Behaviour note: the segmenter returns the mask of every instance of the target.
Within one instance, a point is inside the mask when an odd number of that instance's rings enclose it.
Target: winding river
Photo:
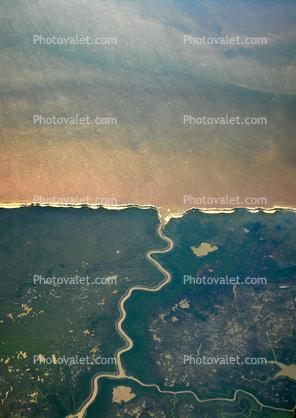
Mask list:
[[[116,324],[116,328],[119,334],[123,337],[126,342],[125,346],[117,350],[115,354],[117,366],[117,373],[100,373],[94,376],[91,383],[91,392],[89,396],[80,408],[79,412],[78,412],[73,415],[69,415],[65,418],[84,418],[87,412],[88,407],[92,404],[96,397],[98,392],[98,381],[103,378],[120,379],[128,379],[136,382],[144,387],[154,387],[161,393],[168,393],[173,395],[184,394],[192,394],[198,402],[202,403],[207,402],[219,401],[232,402],[236,400],[237,394],[239,392],[245,393],[256,401],[260,407],[260,411],[264,408],[275,410],[284,411],[293,413],[292,417],[296,408],[296,404],[292,410],[268,406],[261,403],[255,396],[248,392],[240,389],[235,391],[232,399],[226,398],[217,398],[201,400],[194,392],[189,390],[181,391],[161,390],[157,384],[145,384],[133,376],[127,376],[121,362],[121,355],[126,352],[132,349],[133,345],[133,340],[122,330],[122,325],[126,317],[126,312],[124,306],[125,302],[129,299],[135,290],[142,290],[150,292],[156,292],[160,290],[172,280],[171,274],[162,267],[159,262],[152,258],[152,254],[162,254],[170,251],[174,247],[174,242],[163,233],[163,228],[165,224],[161,221],[157,229],[158,234],[168,245],[165,249],[159,250],[150,250],[146,252],[145,256],[158,270],[164,274],[165,278],[161,283],[154,287],[138,286],[134,286],[128,289],[124,296],[120,300],[118,304],[120,316]]]

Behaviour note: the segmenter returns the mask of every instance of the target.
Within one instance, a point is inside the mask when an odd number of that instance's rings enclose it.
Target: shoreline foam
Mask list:
[[[244,209],[251,213],[257,213],[261,211],[268,214],[272,214],[278,211],[283,210],[291,211],[296,213],[296,207],[286,206],[259,207],[246,207],[240,206],[228,208],[214,208],[194,207],[188,208],[183,211],[177,212],[170,212],[170,209],[164,210],[160,207],[153,205],[145,204],[147,205],[135,204],[110,205],[84,204],[69,204],[65,203],[57,204],[59,203],[51,204],[41,204],[32,202],[8,203],[4,203],[0,202],[0,209],[17,209],[23,207],[50,207],[73,208],[79,209],[85,207],[92,209],[96,209],[103,208],[109,210],[122,210],[130,208],[149,209],[156,209],[160,221],[164,226],[173,218],[181,218],[189,212],[195,210],[197,210],[203,213],[212,214],[228,213],[229,214],[233,213],[237,210]]]

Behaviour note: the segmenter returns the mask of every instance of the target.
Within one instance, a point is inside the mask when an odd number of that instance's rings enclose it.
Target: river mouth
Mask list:
[[[15,352],[9,350],[2,365],[5,378],[10,375],[13,359],[29,373],[35,370],[46,383],[47,373],[67,370],[83,380],[83,386],[74,386],[76,401],[76,415],[71,410],[63,416],[80,417],[96,414],[103,396],[111,396],[116,387],[125,386],[130,388],[135,396],[126,403],[130,407],[150,398],[169,405],[179,410],[187,401],[207,410],[219,403],[235,408],[242,399],[255,408],[266,407],[288,414],[294,405],[284,408],[284,393],[279,403],[271,405],[267,402],[266,392],[271,381],[277,386],[284,377],[279,375],[276,364],[268,364],[269,370],[263,368],[259,375],[252,375],[254,369],[244,369],[243,375],[233,369],[232,373],[237,373],[237,388],[232,380],[222,388],[223,376],[216,380],[207,379],[210,386],[205,390],[194,378],[196,365],[187,368],[188,382],[183,380],[184,365],[178,364],[184,338],[189,351],[183,355],[203,356],[210,346],[209,334],[222,344],[225,338],[212,328],[214,323],[232,324],[237,333],[229,339],[241,357],[239,341],[245,335],[246,346],[253,350],[249,336],[256,334],[264,355],[271,363],[270,345],[276,356],[282,346],[269,335],[270,343],[263,330],[258,331],[267,316],[267,327],[276,327],[278,335],[289,337],[293,327],[287,310],[279,310],[276,323],[271,309],[270,300],[274,309],[289,302],[289,295],[293,287],[292,277],[295,269],[295,261],[290,250],[293,246],[295,217],[294,212],[281,210],[272,213],[237,210],[230,215],[226,213],[211,214],[193,210],[181,217],[172,217],[167,224],[155,209],[127,208],[117,211],[100,208],[63,208],[31,206],[15,209],[1,209],[0,226],[3,236],[10,237],[1,256],[2,277],[12,277],[4,282],[2,327],[12,330],[4,338],[9,348],[10,334],[25,326],[32,340],[30,347],[20,333]],[[114,362],[88,369],[80,365],[58,366],[42,364],[36,367],[33,361],[36,346],[41,359],[93,357],[115,358]],[[251,286],[234,285],[228,280],[214,284],[214,278],[264,275],[269,272],[266,290],[261,283]],[[32,335],[32,325],[37,318],[51,326],[50,336],[42,330]],[[243,316],[247,311],[253,331],[247,332]],[[10,302],[16,298],[21,301],[13,310]],[[220,329],[232,333],[230,325],[221,325]],[[195,335],[198,344],[191,347],[191,335]],[[201,286],[200,279],[208,275],[208,282]],[[79,335],[80,352],[74,352]],[[207,353],[215,358],[221,357],[221,353]],[[109,328],[108,339],[104,338],[105,328]],[[62,346],[57,336],[62,331]],[[101,278],[94,287],[94,277]],[[183,275],[192,279],[182,281]],[[254,262],[254,248],[258,256]],[[266,383],[257,387],[258,381]],[[205,369],[201,376],[208,376]],[[175,381],[177,372],[181,378]],[[68,279],[55,283],[54,280]],[[274,246],[280,240],[282,245]]]
[[[278,407],[272,406],[260,401],[258,397],[254,396],[253,390],[246,390],[238,389],[232,392],[230,397],[230,391],[220,392],[221,396],[213,396],[209,397],[202,393],[199,397],[195,390],[176,390],[174,386],[181,386],[173,384],[169,385],[162,381],[161,384],[149,383],[150,378],[147,379],[146,383],[141,379],[135,377],[140,372],[129,373],[129,371],[125,371],[124,367],[121,361],[121,357],[123,357],[125,366],[126,364],[130,370],[132,363],[131,358],[135,357],[135,350],[139,350],[139,343],[138,345],[139,335],[136,341],[129,337],[129,327],[134,335],[135,326],[130,326],[133,321],[132,316],[134,308],[137,312],[139,301],[137,301],[136,294],[139,290],[140,300],[140,305],[143,306],[149,300],[145,297],[146,292],[158,292],[163,294],[168,292],[167,287],[172,286],[171,282],[172,278],[171,274],[159,262],[167,252],[168,256],[173,249],[173,241],[163,235],[162,230],[164,226],[161,223],[158,228],[158,234],[168,242],[168,248],[161,250],[151,250],[146,253],[146,258],[152,263],[164,274],[165,278],[160,284],[152,289],[145,288],[138,286],[130,288],[126,295],[121,300],[119,304],[120,315],[120,319],[117,323],[117,329],[119,334],[123,335],[126,341],[126,346],[117,352],[118,364],[118,373],[116,376],[108,375],[98,375],[94,380],[94,389],[90,398],[81,411],[78,417],[82,417],[88,408],[90,408],[90,417],[95,410],[97,402],[95,399],[98,395],[99,399],[98,386],[100,379],[104,379],[108,377],[113,381],[118,379],[126,385],[130,385],[126,382],[134,382],[147,389],[156,390],[161,394],[166,395],[170,394],[174,397],[171,400],[174,405],[178,400],[179,396],[187,395],[193,397],[200,404],[211,404],[217,402],[231,402],[235,405],[238,400],[242,397],[256,403],[260,408],[267,407],[277,411],[288,412],[293,409],[284,408],[283,405]],[[166,312],[167,302],[164,302],[164,309],[162,314],[157,313],[153,320],[153,329],[149,330],[153,333],[154,346],[163,346],[163,339],[166,339],[166,331],[159,329],[160,324],[164,325],[171,318],[173,324],[180,326],[185,317],[182,311],[186,312],[187,310],[191,312],[192,305],[193,289],[191,293],[187,293],[187,298],[183,296],[183,300],[180,301],[179,306],[173,304],[172,312]],[[225,229],[228,233],[236,235],[239,234],[234,240],[235,242],[241,236],[251,235],[255,232],[250,222],[253,216],[246,211],[236,213],[236,221],[234,222],[223,213],[218,216],[226,216],[225,220],[228,225]],[[241,282],[237,281],[235,286],[236,290],[234,291],[233,286],[229,286],[230,296],[233,292],[233,300],[237,300],[237,293],[240,301],[244,300],[246,304],[251,295],[252,300],[256,294],[252,294],[242,292]],[[269,215],[262,212],[257,218],[263,225],[265,221],[265,228],[269,229],[273,222]],[[168,364],[164,365],[166,372],[172,368],[172,363],[169,363],[174,356],[176,360],[176,353],[170,350],[171,354],[165,354]],[[280,372],[276,374],[275,370],[271,369],[267,373],[267,378],[266,383],[284,374]],[[175,229],[174,223],[182,224],[183,219],[179,219],[171,220],[167,227],[170,232],[170,237]],[[191,246],[191,250],[195,257],[203,259],[207,258],[211,252],[207,251],[197,255]],[[293,213],[285,212],[281,211],[280,216],[284,219],[286,216],[292,220],[294,217]],[[256,378],[250,379],[242,376],[244,383],[249,382],[260,381]],[[218,230],[212,229],[211,233],[213,235],[210,241],[213,246],[213,237]],[[256,320],[260,314],[263,305],[259,305],[260,311],[255,311],[257,315],[254,319]],[[204,349],[202,342],[199,347],[197,355]],[[176,330],[170,328],[168,332],[172,336]],[[199,213],[206,221],[209,215]],[[269,291],[275,291],[274,285],[268,287]],[[142,325],[146,323],[142,317],[139,321]],[[198,213],[191,212],[192,220]],[[159,360],[154,357],[152,361],[160,364]],[[133,307],[129,302],[129,298],[133,298]],[[116,383],[110,384],[116,391]],[[128,306],[129,317],[124,305]],[[137,393],[136,386],[132,385],[135,393]],[[212,246],[208,244],[211,248],[219,249],[220,248]],[[211,254],[209,259],[213,259],[214,254]],[[218,240],[222,246],[221,236]],[[228,360],[226,355],[226,364],[229,364]],[[207,295],[211,299],[211,292]],[[125,321],[128,321],[128,326],[125,325]],[[181,327],[178,332],[182,334]],[[131,350],[133,355],[128,355]],[[190,243],[186,244],[190,249]],[[170,294],[177,294],[175,291]],[[266,233],[262,229],[262,234]],[[157,257],[157,262],[153,257]],[[171,340],[170,336],[167,342]],[[133,344],[136,343],[136,349]],[[94,401],[94,407],[91,406]],[[254,306],[253,309],[259,308]],[[226,281],[224,285],[229,283]],[[158,325],[154,324],[158,321]],[[239,280],[238,275],[236,280]],[[264,241],[263,235],[261,236]],[[199,300],[200,304],[202,299]],[[264,397],[263,393],[260,394]],[[155,335],[156,330],[158,330]],[[275,363],[271,361],[270,363]]]

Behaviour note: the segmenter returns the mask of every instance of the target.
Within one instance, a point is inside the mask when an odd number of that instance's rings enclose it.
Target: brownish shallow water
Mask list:
[[[295,169],[286,165],[279,149],[274,144],[269,153],[275,152],[271,160],[265,159],[257,154],[257,164],[251,164],[234,157],[228,147],[221,147],[217,141],[211,143],[203,153],[185,155],[181,152],[171,152],[169,147],[163,146],[162,153],[156,153],[147,148],[136,150],[117,147],[112,151],[92,142],[86,146],[83,139],[69,143],[59,144],[53,141],[54,135],[53,129],[45,128],[42,139],[30,138],[30,133],[22,132],[22,139],[17,139],[18,132],[10,130],[4,131],[3,136],[7,140],[2,147],[1,203],[32,202],[35,195],[41,195],[45,198],[52,197],[88,197],[92,203],[97,198],[116,198],[118,204],[148,204],[167,207],[174,211],[183,211],[192,206],[207,207],[231,207],[240,205],[220,204],[221,200],[216,204],[184,204],[184,194],[196,198],[204,196],[218,198],[239,196],[241,201],[248,197],[265,197],[267,201],[265,207],[278,206],[295,206],[296,200]],[[15,138],[13,142],[8,141],[11,137]],[[29,138],[24,142],[26,134]]]
[[[91,203],[97,198],[115,198],[118,204],[154,205],[173,212],[182,212],[191,207],[207,208],[296,206],[296,158],[294,141],[295,123],[295,57],[291,47],[295,39],[293,20],[293,5],[274,3],[272,7],[258,4],[257,14],[245,2],[233,3],[227,10],[215,3],[203,5],[203,22],[186,8],[177,11],[171,2],[155,6],[120,3],[107,6],[91,2],[79,9],[79,20],[76,8],[69,10],[65,1],[60,3],[61,11],[67,11],[67,20],[53,12],[51,3],[44,2],[38,6],[31,3],[14,6],[14,20],[8,7],[4,29],[6,38],[2,61],[2,101],[0,153],[0,204],[31,203],[37,194],[45,198],[88,198]],[[45,35],[72,36],[74,28],[80,34],[117,36],[117,45],[96,48],[92,47],[32,45],[33,35],[43,30]],[[218,27],[222,28],[221,36],[267,36],[267,46],[195,46],[183,44],[184,32],[198,36],[218,36]],[[183,123],[184,115],[215,117],[265,117],[265,125],[191,125]],[[34,115],[49,117],[116,117],[117,125],[41,125],[33,122]],[[184,203],[184,195],[193,197]],[[253,198],[253,203],[246,202],[245,198]]]

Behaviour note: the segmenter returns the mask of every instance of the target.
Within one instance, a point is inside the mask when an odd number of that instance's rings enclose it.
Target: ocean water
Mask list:
[[[98,379],[98,396],[88,410],[87,417],[110,417],[127,415],[182,417],[242,415],[258,418],[269,417],[270,409],[259,410],[259,402],[273,407],[273,418],[291,418],[294,404],[295,380],[292,375],[275,379],[281,366],[295,364],[295,208],[296,202],[295,103],[295,5],[293,1],[271,0],[218,0],[110,1],[26,0],[21,2],[3,0],[0,9],[1,34],[0,189],[0,274],[1,288],[0,331],[2,343],[0,353],[0,414],[63,418],[77,411],[90,394],[92,378],[105,371],[110,377]],[[117,371],[114,363],[92,367],[34,364],[34,355],[70,357],[101,356],[111,358],[127,343],[117,331],[120,300],[131,286],[157,286],[165,277],[147,260],[147,251],[164,249],[166,244],[156,232],[159,219],[169,221],[162,230],[175,242],[172,251],[153,256],[173,278],[160,292],[134,291],[125,304],[127,316],[122,328],[133,340],[133,348],[120,356],[125,373],[140,380],[111,378]],[[181,356],[202,354],[214,357],[229,355],[264,357],[270,362],[263,367],[223,369],[184,367]],[[192,277],[213,276],[266,277],[267,285],[241,286],[187,286],[183,281],[184,275]],[[34,284],[35,276],[49,277],[108,278],[110,285]],[[120,385],[127,387],[135,396],[121,405],[114,401],[114,394]],[[77,208],[29,206],[33,202],[57,205],[75,201]],[[194,252],[202,244],[216,249],[203,257],[197,257]],[[293,210],[247,212],[246,208],[288,208]],[[203,399],[225,397],[234,401],[198,402],[193,393]],[[180,218],[170,217],[172,213],[181,214],[192,208],[212,211],[211,215],[193,209]],[[103,209],[100,205],[126,207],[119,211]],[[227,209],[240,208],[230,213],[215,213],[214,209]],[[187,393],[162,393],[171,389]],[[91,41],[76,42],[82,37]],[[97,210],[84,206],[85,201]],[[219,43],[232,38],[235,42]]]
[[[227,8],[220,2],[136,2],[76,3],[70,7],[67,1],[38,3],[33,1],[19,3],[3,2],[3,38],[2,73],[3,102],[1,140],[2,169],[0,195],[1,203],[33,202],[35,195],[64,197],[116,198],[118,204],[151,204],[180,213],[192,205],[184,203],[184,196],[205,197],[239,196],[242,207],[247,197],[265,199],[261,206],[295,206],[295,149],[294,145],[295,117],[295,50],[295,6],[290,2],[228,2]],[[81,36],[113,38],[117,40],[103,45],[56,45],[34,41],[34,36],[67,38]],[[240,37],[240,43],[247,37],[266,39],[266,44],[206,45],[183,44],[185,35],[195,38]],[[69,118],[77,116],[93,121],[98,117],[113,117],[117,122],[110,124],[57,124],[34,121],[34,117],[55,118]],[[266,118],[263,124],[246,124],[184,123],[184,114],[193,118],[238,118],[241,123],[247,118]]]

